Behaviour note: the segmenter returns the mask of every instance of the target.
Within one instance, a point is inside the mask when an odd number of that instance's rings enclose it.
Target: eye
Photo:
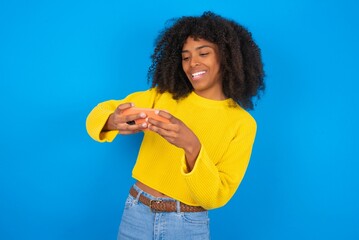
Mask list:
[[[204,53],[200,53],[199,55],[202,56],[206,56],[210,53],[208,52]]]
[[[188,61],[189,59],[189,57],[182,57],[182,61]]]

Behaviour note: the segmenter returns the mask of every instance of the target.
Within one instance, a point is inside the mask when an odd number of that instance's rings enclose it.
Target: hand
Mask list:
[[[164,111],[159,111],[158,114],[159,115],[168,119],[169,119],[170,123],[164,123],[151,118],[148,119],[148,129],[159,134],[170,143],[180,148],[184,149],[186,157],[187,165],[190,172],[193,168],[198,155],[201,148],[201,144],[197,136],[193,133],[191,129],[186,126],[182,121],[176,118],[168,112]]]
[[[103,130],[118,130],[120,134],[124,135],[137,133],[147,128],[148,124],[146,123],[130,125],[127,122],[133,121],[140,118],[145,118],[147,117],[145,113],[132,114],[130,115],[125,116],[123,113],[124,110],[132,107],[135,105],[132,103],[125,103],[120,105],[116,108],[115,112],[110,115],[105,125]]]

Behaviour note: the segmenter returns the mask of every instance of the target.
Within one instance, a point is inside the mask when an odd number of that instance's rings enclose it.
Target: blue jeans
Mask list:
[[[126,201],[118,234],[118,240],[177,240],[206,240],[210,239],[209,224],[208,211],[198,212],[152,212],[150,208],[137,200],[141,194],[151,199],[157,199],[175,201],[170,198],[157,198],[143,191],[135,185],[134,186],[138,193],[137,199],[129,195]]]

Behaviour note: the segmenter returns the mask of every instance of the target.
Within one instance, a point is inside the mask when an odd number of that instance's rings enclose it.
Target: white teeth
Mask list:
[[[193,77],[200,75],[205,73],[205,71],[201,71],[199,72],[193,73],[192,76]]]

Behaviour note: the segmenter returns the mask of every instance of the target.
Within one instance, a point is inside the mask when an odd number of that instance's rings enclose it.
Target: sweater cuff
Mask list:
[[[99,137],[100,142],[112,142],[115,138],[117,136],[118,132],[117,130],[114,130],[110,131],[100,132]]]
[[[95,140],[101,142],[112,142],[116,136],[117,136],[118,132],[117,130],[107,131],[102,131],[102,130],[106,123],[108,118],[114,112],[112,111],[107,109],[99,111],[99,109],[95,108],[92,112],[87,119],[86,126],[88,132],[91,137]]]
[[[196,168],[197,164],[198,166],[197,161],[203,157],[203,148],[202,145],[199,153],[196,159],[195,165],[194,166],[192,170],[193,171],[189,171],[189,169],[188,169],[185,155],[183,155],[181,162],[182,162],[181,167],[181,173],[186,176],[191,175],[191,173],[195,172],[197,167]]]

